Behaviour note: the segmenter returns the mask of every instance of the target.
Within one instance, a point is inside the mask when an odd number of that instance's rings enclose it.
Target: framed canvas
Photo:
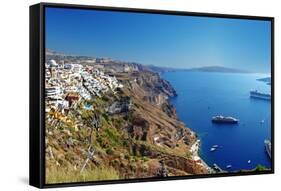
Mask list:
[[[30,6],[30,184],[39,188],[168,180],[265,174],[274,173],[274,18],[270,17],[184,12],[174,11],[43,3]]]

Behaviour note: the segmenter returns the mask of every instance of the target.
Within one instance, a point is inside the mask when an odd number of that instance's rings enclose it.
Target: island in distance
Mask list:
[[[267,85],[271,85],[271,77],[267,77],[258,79],[256,80],[259,81],[266,83]]]
[[[244,70],[236,68],[233,68],[215,65],[211,66],[207,66],[192,68],[179,68],[167,67],[152,65],[146,65],[134,62],[127,62],[119,61],[119,62],[120,63],[133,65],[143,71],[147,71],[159,73],[169,72],[186,71],[196,71],[211,72],[230,73],[253,73],[250,71]],[[74,61],[77,59],[84,60],[90,60],[93,58],[90,56],[84,56],[70,55],[66,55],[62,53],[47,49],[46,54],[48,56],[53,58],[54,59],[59,60],[62,58]],[[118,61],[113,61],[109,59],[111,64]],[[266,79],[259,79],[257,80],[263,81],[269,79],[264,78]]]
[[[198,71],[209,72],[213,72],[230,73],[251,73],[250,71],[234,68],[225,67],[221,66],[204,66],[206,67],[201,67],[188,69],[186,70],[193,71]]]
[[[253,73],[250,71],[240,69],[227,67],[221,66],[208,66],[193,68],[178,68],[160,67],[152,65],[142,65],[142,67],[146,69],[151,71],[160,73],[167,72],[185,71],[195,71],[208,72],[212,72],[229,73]]]

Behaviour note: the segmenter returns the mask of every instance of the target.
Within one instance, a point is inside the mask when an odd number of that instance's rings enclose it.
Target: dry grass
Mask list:
[[[61,183],[80,182],[96,181],[109,180],[114,180],[119,179],[119,176],[117,172],[112,168],[99,167],[87,170],[84,170],[81,174],[79,171],[71,170],[64,168],[64,169],[57,167],[59,168],[52,167],[51,169],[47,169],[46,172],[46,183],[49,184]]]

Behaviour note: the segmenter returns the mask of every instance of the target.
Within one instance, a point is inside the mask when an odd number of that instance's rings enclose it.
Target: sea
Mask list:
[[[170,82],[176,91],[178,96],[170,98],[170,102],[175,106],[179,118],[185,125],[196,133],[201,141],[200,156],[210,167],[215,163],[224,170],[232,171],[252,169],[258,165],[262,165],[271,169],[271,161],[265,150],[264,140],[267,139],[271,140],[271,101],[258,99],[250,98],[250,91],[255,90],[270,93],[272,87],[264,82],[256,80],[268,76],[264,74],[248,74],[228,73],[193,71],[176,71],[160,74],[163,78]],[[239,119],[239,124],[212,124],[211,118],[217,115],[231,116]],[[217,149],[211,153],[210,149],[215,145],[218,145]],[[228,164],[233,167],[227,168]]]

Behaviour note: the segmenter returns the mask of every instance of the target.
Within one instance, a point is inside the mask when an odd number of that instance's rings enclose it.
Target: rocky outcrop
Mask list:
[[[131,98],[127,97],[123,97],[119,100],[117,100],[112,103],[108,108],[108,112],[111,114],[116,114],[129,112],[132,108],[132,102]]]
[[[159,74],[158,73],[146,72],[139,72],[137,75],[135,72],[135,76],[137,76],[135,80],[137,84],[144,88],[145,90],[150,91],[156,95],[159,95],[161,92],[164,96],[169,97],[173,97],[177,95],[176,92],[169,82],[161,78]]]

